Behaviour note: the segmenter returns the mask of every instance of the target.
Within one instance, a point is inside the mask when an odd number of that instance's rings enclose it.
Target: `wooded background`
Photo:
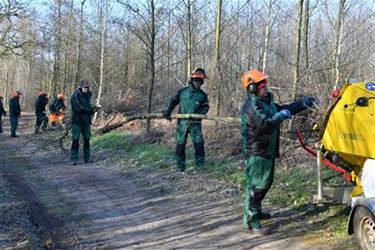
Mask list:
[[[123,112],[129,115],[162,111],[172,94],[185,84],[191,71],[196,67],[202,67],[207,70],[209,79],[203,87],[209,97],[212,115],[238,116],[244,95],[241,85],[241,74],[249,69],[256,69],[266,72],[270,77],[269,85],[279,102],[291,101],[302,95],[311,95],[317,97],[321,104],[327,103],[330,91],[349,79],[368,80],[375,79],[374,71],[375,5],[373,0],[297,0],[230,0],[36,0],[30,1],[0,0],[0,94],[4,96],[6,104],[12,90],[19,90],[23,93],[22,104],[24,109],[32,110],[36,95],[42,90],[49,92],[50,97],[62,92],[69,98],[80,79],[90,81],[95,103],[103,106],[103,113]]]

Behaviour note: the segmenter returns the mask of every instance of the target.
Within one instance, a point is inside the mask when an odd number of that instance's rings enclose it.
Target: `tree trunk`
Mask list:
[[[265,28],[265,32],[264,45],[262,56],[262,71],[265,72],[266,70],[267,64],[267,60],[269,45],[269,40],[271,28],[271,20],[272,10],[273,0],[269,0],[268,5],[268,12],[266,24]]]
[[[310,80],[309,77],[309,21],[310,13],[309,4],[309,0],[305,0],[305,4],[304,23],[304,59],[305,63],[306,79],[306,83],[308,84]]]
[[[187,44],[187,77],[188,79],[192,71],[192,64],[193,44],[192,25],[192,4],[190,0],[188,0],[187,4],[188,12],[187,18],[188,24]]]
[[[69,40],[71,39],[70,35],[71,31],[71,26],[73,15],[73,10],[74,0],[72,0],[71,4],[71,8],[69,9],[68,20],[67,34],[66,35],[64,47],[64,76],[62,92],[65,94],[67,89],[68,75],[68,59],[69,43],[70,45]]]
[[[86,1],[87,0],[83,0],[81,3],[80,14],[80,25],[79,30],[80,28],[78,43],[77,59],[76,64],[76,74],[74,88],[76,88],[78,84],[78,83],[81,79],[81,53],[82,49],[83,31],[84,12],[84,5]]]
[[[343,32],[344,25],[345,11],[345,4],[346,0],[340,0],[338,15],[338,17],[336,27],[335,48],[334,58],[335,68],[334,67],[335,74],[335,78],[334,83],[335,81],[334,90],[338,89],[338,85],[340,80],[340,60],[342,44]]]
[[[60,55],[61,39],[61,35],[62,23],[61,18],[62,20],[61,9],[62,5],[61,0],[57,0],[57,24],[55,24],[55,26],[57,30],[55,35],[55,39],[54,64],[53,68],[52,89],[52,95],[56,95],[59,90],[57,89],[62,86],[60,86],[60,63],[61,59]]]
[[[294,77],[292,91],[292,99],[295,100],[297,93],[297,85],[299,81],[300,67],[300,58],[301,30],[302,25],[303,5],[303,0],[299,0],[298,3],[298,14],[296,26],[295,46],[294,69]]]
[[[151,6],[151,28],[150,26],[151,31],[150,36],[151,36],[150,47],[150,66],[151,76],[149,89],[148,98],[147,112],[150,113],[152,112],[152,107],[153,93],[155,81],[155,73],[156,75],[155,66],[155,39],[156,35],[155,26],[155,4],[154,0],[150,0]],[[151,128],[150,119],[147,119],[146,126],[146,131],[150,133],[150,126]]]
[[[221,25],[222,5],[222,0],[217,0],[217,6],[216,21],[215,42],[215,62],[216,76],[217,74],[215,86],[216,98],[216,115],[218,116],[220,115],[221,95],[221,89],[222,77],[220,63],[220,49],[221,29]]]
[[[100,35],[100,71],[99,82],[98,93],[96,101],[96,105],[100,107],[100,102],[102,93],[104,74],[104,60],[105,56],[106,38],[107,23],[108,5],[108,1],[104,0],[104,7],[103,9],[101,5],[100,11],[104,11],[104,17],[102,12],[101,14]],[[96,120],[99,112],[95,112],[93,119],[94,124]]]

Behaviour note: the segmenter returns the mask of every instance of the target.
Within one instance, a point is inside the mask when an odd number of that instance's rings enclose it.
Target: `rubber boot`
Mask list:
[[[84,161],[85,163],[89,163],[91,162],[90,159],[90,140],[88,139],[86,140],[85,138],[84,142],[84,146],[83,150],[84,156]]]
[[[176,152],[175,157],[176,155],[177,170],[181,171],[185,171],[185,166],[186,168],[185,162],[186,158],[185,149],[185,144],[177,144],[176,147]]]
[[[73,165],[76,165],[78,161],[79,147],[79,140],[74,140],[72,141],[71,152],[71,160]]]
[[[203,142],[199,143],[194,143],[195,153],[195,163],[198,168],[204,168],[205,161],[205,157],[204,144]]]

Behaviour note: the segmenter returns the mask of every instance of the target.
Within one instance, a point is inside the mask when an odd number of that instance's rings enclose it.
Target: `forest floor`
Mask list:
[[[156,169],[149,166],[137,166],[131,162],[125,165],[107,160],[105,154],[96,154],[94,163],[85,164],[82,160],[75,166],[70,164],[69,155],[44,143],[41,135],[33,135],[31,126],[21,124],[20,137],[10,139],[8,133],[0,134],[0,249],[193,249],[353,249],[353,244],[342,244],[330,241],[324,230],[315,226],[313,231],[309,225],[314,218],[306,218],[304,212],[285,209],[271,210],[273,218],[263,223],[273,228],[273,233],[266,236],[256,236],[242,230],[243,197],[222,193],[227,184],[217,181],[210,176],[192,170],[185,173],[175,172],[168,169]],[[33,124],[33,114],[24,117],[22,123]]]

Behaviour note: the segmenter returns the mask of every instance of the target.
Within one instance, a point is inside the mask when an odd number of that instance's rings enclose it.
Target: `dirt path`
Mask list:
[[[241,222],[243,200],[232,198],[221,192],[219,188],[207,190],[207,186],[212,186],[216,182],[196,173],[183,174],[143,167],[122,166],[102,160],[89,164],[71,165],[67,156],[39,149],[39,144],[26,128],[19,138],[14,139],[5,134],[0,135],[0,151],[2,156],[0,163],[0,190],[11,190],[9,195],[0,196],[0,204],[6,203],[6,198],[20,201],[22,206],[11,207],[17,215],[13,215],[19,223],[7,221],[0,231],[0,249],[37,249],[41,248],[58,249],[241,249],[333,249],[320,246],[311,246],[301,243],[297,237],[304,232],[305,222],[287,211],[275,211],[275,217],[267,223],[275,228],[276,232],[269,236],[259,237],[243,232]],[[294,234],[285,234],[282,224],[294,224],[287,230],[295,230]],[[16,226],[24,237],[10,235]],[[4,209],[0,208],[0,212],[4,214]],[[23,245],[19,246],[21,237]]]

